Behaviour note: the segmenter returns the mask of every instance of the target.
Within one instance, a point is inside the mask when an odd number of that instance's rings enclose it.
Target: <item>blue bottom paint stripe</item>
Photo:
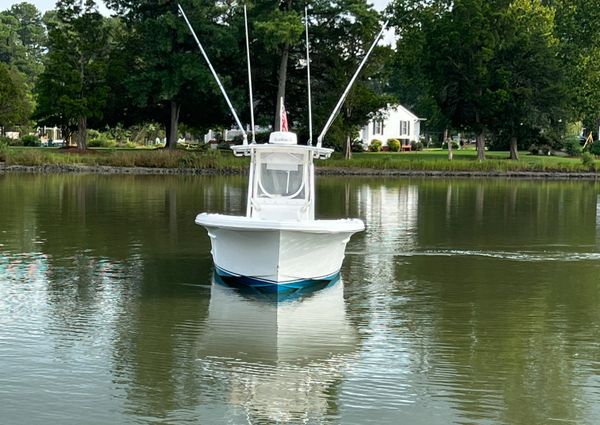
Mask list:
[[[235,286],[245,286],[262,290],[280,292],[306,288],[317,285],[326,285],[339,278],[339,272],[327,276],[310,279],[304,279],[287,282],[281,282],[279,283],[252,277],[238,275],[225,270],[215,265],[216,272],[225,283]]]

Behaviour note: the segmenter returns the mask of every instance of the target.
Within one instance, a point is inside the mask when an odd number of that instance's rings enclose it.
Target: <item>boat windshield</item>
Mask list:
[[[266,153],[261,155],[260,167],[259,190],[258,196],[272,198],[283,197],[292,199],[305,198],[304,172],[303,161],[304,155],[300,154],[284,153]]]

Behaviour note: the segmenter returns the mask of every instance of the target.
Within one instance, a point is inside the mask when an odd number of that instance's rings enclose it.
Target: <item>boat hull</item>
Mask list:
[[[345,247],[352,234],[365,229],[361,220],[312,220],[300,222],[290,221],[266,221],[249,218],[214,214],[199,214],[196,219],[196,223],[205,227],[211,240],[211,253],[216,267],[216,271],[227,283],[231,283],[276,290],[292,289],[325,283],[337,279],[345,254]]]

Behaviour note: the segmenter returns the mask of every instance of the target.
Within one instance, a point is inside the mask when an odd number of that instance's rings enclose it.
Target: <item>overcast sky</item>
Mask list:
[[[55,7],[56,0],[26,0],[28,2],[33,4],[43,13]],[[14,4],[23,2],[24,0],[0,0],[1,2],[0,10],[5,10],[10,8]],[[377,10],[382,10],[392,0],[371,0]],[[383,43],[393,45],[394,36],[393,30],[389,30],[383,37]],[[104,5],[103,1],[97,0],[96,3],[98,4],[99,10],[102,14],[108,15],[109,11]]]
[[[54,8],[56,0],[28,0],[28,2],[33,4],[43,13],[48,10]],[[24,0],[1,0],[2,6],[0,10],[4,10],[10,8],[14,4],[22,2]],[[375,6],[376,9],[380,10],[384,8],[391,0],[372,0],[372,2]],[[99,10],[103,13],[108,13],[102,1],[96,1],[99,6]]]
[[[0,10],[5,10],[10,8],[13,4],[17,4],[25,1],[29,3],[33,4],[43,13],[55,7],[56,0],[0,0],[1,5]],[[96,1],[99,7],[99,11],[108,15],[108,11],[105,7],[103,1]]]

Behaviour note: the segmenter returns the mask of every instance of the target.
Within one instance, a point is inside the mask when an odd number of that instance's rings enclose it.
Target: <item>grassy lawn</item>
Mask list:
[[[344,160],[341,153],[334,153],[331,159],[317,162],[318,167],[384,170],[457,171],[503,172],[510,171],[577,172],[600,171],[600,161],[596,160],[592,166],[585,166],[580,158],[574,158],[554,156],[535,156],[527,152],[521,152],[519,161],[510,161],[508,152],[486,152],[486,161],[478,162],[474,147],[455,151],[453,161],[448,161],[446,150],[438,149],[410,152],[354,153],[351,160]],[[235,158],[230,151],[197,151],[152,149],[140,148],[136,149],[126,148],[111,149],[93,148],[82,154],[75,151],[55,148],[41,148],[12,147],[0,149],[0,161],[4,161],[7,165],[91,165],[127,167],[177,168],[213,169],[227,171],[239,171],[245,169],[249,163],[248,159]]]
[[[464,171],[547,171],[572,172],[594,171],[600,169],[600,161],[595,161],[594,170],[583,165],[581,158],[575,158],[555,156],[542,156],[532,155],[528,152],[520,152],[518,161],[509,160],[509,152],[486,151],[486,161],[481,162],[477,161],[477,154],[474,148],[453,151],[453,161],[448,161],[448,150],[436,149],[428,149],[421,151],[392,153],[388,152],[374,153],[367,152],[361,153],[353,153],[351,161],[345,161],[340,153],[334,154],[333,159],[319,164],[323,166],[367,168],[381,168],[419,170]]]

